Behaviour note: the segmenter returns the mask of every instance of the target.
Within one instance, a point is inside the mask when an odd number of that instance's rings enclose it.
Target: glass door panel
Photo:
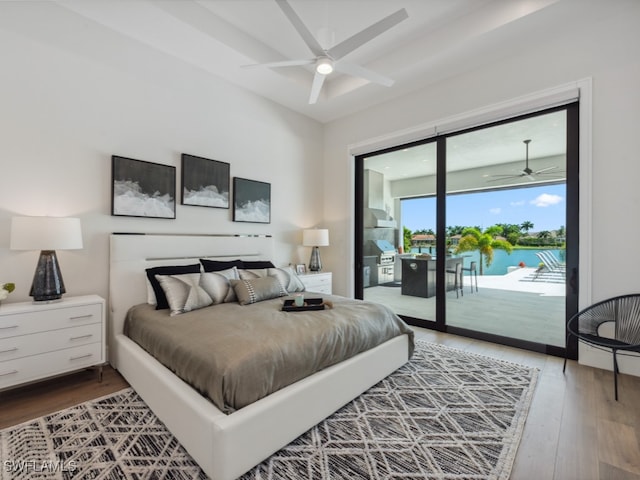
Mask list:
[[[436,318],[436,288],[437,283],[435,266],[436,194],[436,145],[434,141],[374,156],[363,158],[363,183],[363,298],[388,305],[399,315],[433,323]]]
[[[446,232],[447,258],[445,272],[447,326],[530,342],[561,347],[565,346],[566,246],[566,156],[567,132],[566,110],[550,113],[447,137],[446,142],[447,161],[446,184]]]

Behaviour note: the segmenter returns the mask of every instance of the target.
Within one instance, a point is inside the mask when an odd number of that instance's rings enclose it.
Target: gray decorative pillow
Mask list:
[[[200,285],[207,293],[211,298],[214,304],[233,302],[237,300],[234,290],[231,286],[230,281],[239,279],[238,272],[235,266],[230,269],[214,272],[204,272],[201,274]]]
[[[280,268],[268,268],[268,276],[277,278],[289,293],[294,292],[300,292],[305,291],[305,286],[299,278],[294,270],[291,266]]]
[[[277,278],[273,277],[264,277],[260,278],[239,280],[230,280],[232,286],[238,298],[238,302],[242,305],[247,305],[265,300],[288,295],[288,293]]]
[[[208,306],[214,303],[212,299],[200,285],[199,286],[201,273],[189,273],[191,274],[171,275],[155,275],[155,276],[166,296],[170,311],[171,316],[176,315]]]

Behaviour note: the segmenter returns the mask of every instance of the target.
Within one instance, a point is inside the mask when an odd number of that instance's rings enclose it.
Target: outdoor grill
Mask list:
[[[377,274],[377,283],[382,284],[392,282],[394,281],[394,268],[396,253],[394,246],[388,240],[370,240],[367,245],[367,250],[364,255],[375,256],[378,271]]]

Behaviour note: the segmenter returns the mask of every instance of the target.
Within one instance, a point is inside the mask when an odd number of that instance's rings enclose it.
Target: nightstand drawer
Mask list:
[[[0,339],[0,365],[5,361],[33,355],[79,346],[92,343],[101,342],[102,332],[102,325],[99,323],[79,327],[62,329],[51,331]]]
[[[329,271],[325,273],[309,274],[299,276],[305,287],[306,291],[318,293],[328,294],[332,294],[332,275]]]
[[[61,303],[59,308],[51,308],[50,305],[42,305],[49,308],[40,308],[36,305],[31,311],[4,316],[0,316],[0,338],[4,338],[33,333],[72,327],[94,323],[100,323],[102,320],[102,304],[95,304],[71,306],[65,306]]]
[[[104,361],[101,342],[22,358],[0,363],[0,388],[16,385],[49,376],[99,364]]]

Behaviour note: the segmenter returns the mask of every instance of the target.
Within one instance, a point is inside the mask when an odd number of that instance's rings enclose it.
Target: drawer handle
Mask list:
[[[70,317],[69,316],[69,320],[74,321],[90,318],[94,315],[92,314],[87,314],[85,315]]]
[[[92,334],[86,334],[86,335],[71,337],[70,336],[70,341],[78,340],[83,339],[90,338],[94,335]]]
[[[71,356],[70,361],[73,361],[82,359],[92,357],[93,355],[92,353],[88,353],[88,354],[72,357]]]
[[[0,354],[5,353],[13,352],[18,350],[17,346],[12,348],[0,351]]]
[[[6,330],[11,329],[18,328],[18,325],[13,325],[9,326],[6,326],[0,327],[0,330]]]
[[[1,377],[17,374],[19,372],[16,370],[12,370],[12,371],[4,373],[1,373],[0,376]]]

